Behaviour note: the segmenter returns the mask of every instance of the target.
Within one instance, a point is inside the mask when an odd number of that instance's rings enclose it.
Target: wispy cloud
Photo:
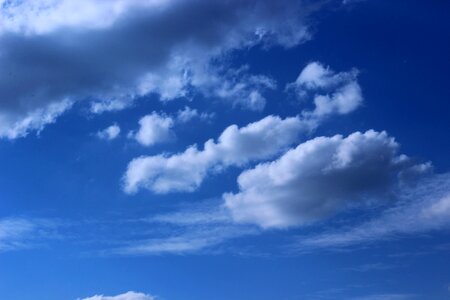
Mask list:
[[[410,300],[417,299],[417,295],[407,294],[372,294],[374,295],[360,296],[362,297],[350,298],[353,300]]]
[[[300,237],[297,246],[299,250],[315,248],[342,248],[384,240],[410,236],[416,234],[431,232],[450,228],[450,173],[447,174],[435,175],[416,183],[414,187],[406,187],[400,191],[398,202],[392,207],[381,211],[378,215],[367,221],[348,227],[301,238]]]
[[[219,205],[217,200],[211,200],[210,203],[204,203],[190,207],[181,207],[172,212],[164,213],[133,220],[129,225],[134,227],[134,231],[142,232],[133,237],[129,236],[117,242],[119,246],[107,249],[102,253],[113,255],[146,255],[179,254],[222,253],[230,241],[246,236],[260,234],[262,232],[254,226],[248,226],[238,225],[233,222],[227,210]]]
[[[158,299],[153,296],[148,294],[141,293],[139,292],[130,291],[119,295],[113,296],[97,295],[85,298],[79,298],[76,300],[153,300]]]
[[[0,219],[0,252],[10,251],[33,248],[40,246],[46,242],[57,237],[56,230],[55,232],[57,226],[55,222],[42,219],[30,219],[18,217],[8,218]]]

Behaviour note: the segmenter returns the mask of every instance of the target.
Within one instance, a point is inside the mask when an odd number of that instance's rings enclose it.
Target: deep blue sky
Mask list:
[[[28,1],[0,1],[0,62],[0,174],[0,298],[16,300],[90,299],[94,295],[116,296],[129,291],[146,294],[140,298],[92,298],[96,300],[136,300],[161,299],[165,300],[424,299],[448,299],[450,295],[450,179],[449,139],[450,119],[450,4],[445,1],[356,1],[302,4],[295,1],[281,1],[279,10],[269,7],[271,1],[262,1],[260,8],[254,8],[251,1],[207,4],[193,1],[161,4],[163,8],[125,6],[123,14],[96,28],[109,8],[92,0],[85,3],[97,7],[87,19],[81,18],[65,25],[46,16],[47,9],[58,16],[74,12],[58,9],[57,1],[43,10],[44,21],[37,19]],[[361,97],[348,112],[336,111],[312,117],[317,126],[290,140],[286,129],[268,138],[259,147],[258,140],[277,125],[259,131],[247,146],[237,145],[234,153],[220,148],[205,168],[207,174],[191,189],[158,192],[150,182],[150,170],[185,183],[208,158],[203,157],[189,165],[187,173],[177,169],[189,164],[188,159],[168,169],[156,165],[148,170],[135,192],[127,192],[129,162],[139,157],[169,157],[196,143],[200,152],[208,138],[215,141],[226,128],[234,123],[240,128],[270,115],[302,119],[316,108],[312,99],[318,95],[333,95],[350,84],[357,84],[361,94],[344,97]],[[384,131],[399,144],[393,155],[381,152],[387,144],[373,149],[353,141],[352,167],[337,170],[338,177],[320,177],[314,168],[294,164],[299,173],[294,184],[271,184],[292,171],[279,169],[270,179],[266,170],[250,188],[257,190],[255,202],[268,200],[276,215],[263,216],[243,186],[236,184],[239,174],[267,162],[275,161],[296,146],[320,136],[342,135],[344,144],[348,135],[369,130]],[[136,83],[145,72],[156,73],[156,86],[162,86],[176,75],[189,77],[184,94],[171,85],[168,90],[178,94],[167,101],[161,88],[154,87],[139,95]],[[287,88],[307,66],[315,63],[337,77],[334,83],[313,89],[298,81],[294,88]],[[49,121],[19,129],[14,125],[32,115],[34,123],[46,119],[41,112],[66,97],[74,103]],[[92,104],[121,98],[125,92],[128,103],[116,111],[93,112]],[[169,129],[142,125],[138,121],[152,114],[173,123]],[[251,40],[251,30],[265,26],[272,31],[265,40]],[[287,26],[297,32],[307,28],[308,36],[287,35],[288,42],[276,39]],[[433,167],[402,181],[411,166],[423,166],[430,161]],[[256,91],[265,97],[265,108],[251,106],[251,93]],[[179,62],[165,56],[175,49],[186,62],[182,69],[170,69]],[[185,123],[176,114],[187,106],[198,113]],[[331,164],[322,152],[311,152],[306,161],[324,161],[325,167]],[[244,200],[235,207],[225,206],[228,191]],[[278,136],[283,144],[267,155],[255,157],[257,151],[271,148]],[[276,87],[266,87],[251,75],[262,74],[276,83]],[[120,126],[120,134],[107,137],[98,133],[112,125]],[[185,15],[194,19],[185,24],[178,11],[186,5],[192,8]],[[302,206],[304,199],[330,201],[321,206]],[[140,128],[143,136],[156,134],[156,140],[147,145],[138,138]],[[229,90],[242,81],[244,89],[224,95],[216,90]],[[411,157],[405,165],[396,163],[399,153]],[[93,53],[86,50],[93,36],[107,44],[93,42]],[[352,240],[340,243],[332,239],[352,236]],[[280,220],[275,227],[272,222],[278,212]],[[310,242],[325,237],[323,245]],[[44,60],[47,52],[56,62]],[[320,210],[331,204],[333,212]],[[113,40],[114,49],[103,47]],[[141,47],[149,53],[134,50]]]

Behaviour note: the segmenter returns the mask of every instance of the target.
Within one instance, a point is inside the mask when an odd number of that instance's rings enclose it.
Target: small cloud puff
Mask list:
[[[169,141],[175,137],[175,136],[172,130],[174,123],[173,118],[164,114],[159,114],[154,112],[141,118],[139,121],[140,129],[135,133],[130,131],[129,137],[133,138],[142,145],[147,146],[151,146],[155,144]]]
[[[111,140],[116,139],[119,135],[121,131],[120,127],[116,124],[114,124],[97,133],[97,136],[101,139],[107,140]]]

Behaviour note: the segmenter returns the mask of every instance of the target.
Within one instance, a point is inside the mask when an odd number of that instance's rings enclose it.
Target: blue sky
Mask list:
[[[450,5],[443,1],[306,1],[82,0],[42,0],[32,1],[0,0],[0,277],[1,299],[64,300],[243,300],[352,299],[367,300],[446,299],[450,298],[450,176],[449,101]]]

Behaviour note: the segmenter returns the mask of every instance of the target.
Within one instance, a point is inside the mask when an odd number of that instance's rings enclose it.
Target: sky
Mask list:
[[[270,0],[0,0],[0,296],[10,300],[119,300],[437,300],[450,298],[450,80],[450,4],[445,1],[367,0],[322,1]]]

